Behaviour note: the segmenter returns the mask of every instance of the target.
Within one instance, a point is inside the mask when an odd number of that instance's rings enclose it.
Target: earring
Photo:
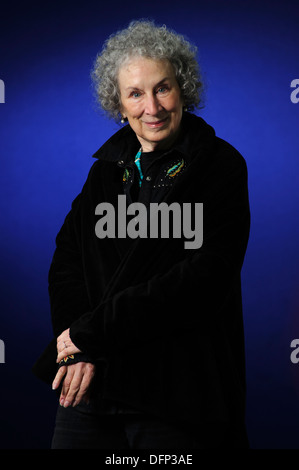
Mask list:
[[[183,109],[184,112],[187,112],[188,111],[188,107],[186,106],[184,106]]]
[[[121,119],[121,123],[124,124],[125,123],[125,119],[127,118],[122,117]]]

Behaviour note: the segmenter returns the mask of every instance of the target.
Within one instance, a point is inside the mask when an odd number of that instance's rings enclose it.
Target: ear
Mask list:
[[[122,122],[123,121],[127,120],[126,119],[126,114],[122,112],[121,108],[119,112]]]

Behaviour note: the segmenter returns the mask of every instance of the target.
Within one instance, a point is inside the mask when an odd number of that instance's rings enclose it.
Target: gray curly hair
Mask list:
[[[130,23],[128,27],[111,35],[105,42],[101,51],[96,57],[91,75],[96,94],[96,98],[101,108],[116,122],[120,121],[120,112],[121,102],[118,81],[118,73],[120,68],[133,57],[144,57],[157,60],[168,60],[174,68],[177,81],[180,87],[185,108],[192,112],[202,102],[203,86],[200,70],[196,59],[197,48],[186,40],[183,36],[172,31],[165,26],[156,26],[152,21],[138,20]]]

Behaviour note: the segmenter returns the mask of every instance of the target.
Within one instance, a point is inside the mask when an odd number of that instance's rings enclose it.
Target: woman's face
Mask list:
[[[121,107],[120,111],[123,117],[126,117],[142,146],[142,150],[146,152],[170,147],[177,137],[179,130],[182,116],[183,104],[180,89],[175,76],[174,70],[170,62],[166,60],[154,60],[145,58],[135,57],[128,63],[120,68],[118,76],[121,100]]]

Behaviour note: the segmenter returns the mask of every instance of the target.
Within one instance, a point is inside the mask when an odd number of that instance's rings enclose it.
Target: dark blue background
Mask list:
[[[86,0],[81,2],[12,2],[1,8],[0,41],[0,77],[6,84],[6,103],[0,105],[0,123],[1,166],[0,173],[1,207],[1,302],[0,337],[6,346],[6,364],[0,364],[0,448],[49,448],[57,401],[53,392],[31,374],[31,366],[51,337],[50,315],[47,288],[47,274],[54,248],[55,237],[74,198],[81,189],[93,160],[91,156],[118,127],[96,112],[89,75],[93,61],[107,36],[137,18],[146,17],[165,24],[186,36],[199,47],[199,58],[207,83],[206,107],[199,114],[215,128],[218,135],[231,143],[243,154],[248,164],[250,197],[252,216],[251,235],[243,270],[243,296],[246,339],[248,392],[247,419],[250,440],[253,448],[299,448],[298,366],[290,361],[290,341],[299,336],[298,310],[299,306],[298,206],[299,202],[298,177],[298,143],[299,105],[290,101],[290,82],[299,76],[298,49],[298,1],[172,1],[151,1],[93,2]]]

